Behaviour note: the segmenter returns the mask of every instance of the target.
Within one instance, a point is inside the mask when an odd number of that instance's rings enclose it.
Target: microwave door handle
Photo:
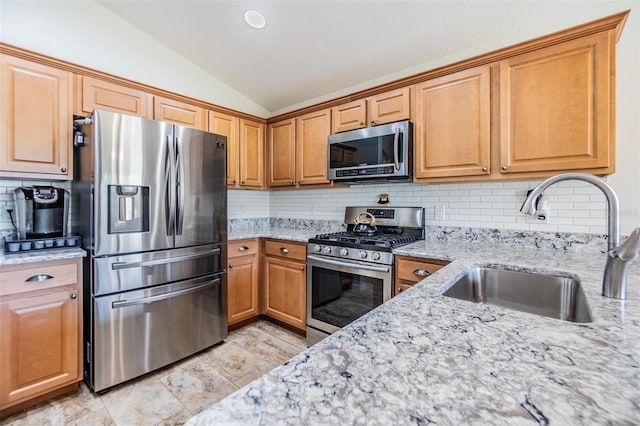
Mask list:
[[[400,127],[396,127],[395,131],[394,142],[394,158],[395,166],[396,170],[400,170],[399,151],[399,143],[400,131]]]

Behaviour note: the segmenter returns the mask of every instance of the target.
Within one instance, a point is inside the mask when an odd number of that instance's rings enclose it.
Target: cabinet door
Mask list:
[[[612,173],[614,166],[613,143],[613,101],[614,60],[612,56],[615,41],[613,32],[605,32],[503,60],[500,64],[500,98],[501,130],[500,153],[502,173],[603,168]]]
[[[302,330],[306,329],[306,268],[304,263],[292,261],[270,256],[265,256],[265,312],[266,314]]]
[[[81,380],[82,376],[79,367],[79,335],[80,331],[78,317],[79,299],[75,291],[67,290],[34,297],[28,297],[0,303],[0,386],[0,406],[12,405],[47,392],[59,387]]]
[[[230,258],[228,264],[228,323],[232,324],[253,317],[259,314],[258,298],[258,278],[259,264],[257,254],[233,258]]]
[[[240,119],[240,184],[242,188],[264,188],[264,124],[243,119]]]
[[[227,184],[229,188],[235,188],[239,187],[240,177],[240,152],[239,129],[239,118],[229,115],[213,111],[209,111],[209,131],[218,134],[223,135],[227,137]]]
[[[203,108],[186,103],[156,96],[154,99],[154,119],[201,130],[207,130],[207,111]]]
[[[406,120],[410,118],[410,88],[406,87],[376,95],[369,98],[369,126],[377,125],[389,123],[397,121]]]
[[[331,110],[332,128],[332,133],[334,133],[362,128],[367,127],[367,103],[366,99],[362,99],[334,107]]]
[[[88,113],[95,109],[99,109],[111,111],[148,118],[152,118],[153,95],[142,91],[121,86],[89,77],[82,77],[82,111]]]
[[[288,186],[295,185],[295,162],[296,147],[295,140],[296,136],[295,131],[295,119],[291,119],[269,125],[268,140],[269,163],[268,182],[268,186]]]
[[[331,129],[330,109],[323,110],[311,113],[296,118],[296,151],[297,161],[296,165],[297,183],[302,185],[311,184],[321,184],[330,183],[327,176],[328,160],[328,139]]]
[[[72,179],[71,163],[72,121],[72,104],[73,82],[71,73],[43,65],[0,54],[0,80],[1,84],[0,109],[0,175],[8,177],[26,177],[52,179]]]
[[[416,116],[414,146],[415,154],[415,179],[441,177],[485,175],[490,173],[490,66],[482,66],[427,81],[415,87],[416,103]]]

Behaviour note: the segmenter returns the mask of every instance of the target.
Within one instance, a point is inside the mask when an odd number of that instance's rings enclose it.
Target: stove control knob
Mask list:
[[[346,256],[350,253],[349,252],[347,248],[343,248],[339,250],[341,251],[339,252],[341,256]]]
[[[368,255],[369,254],[365,251],[361,251],[360,254],[360,258],[362,259],[366,259]]]
[[[330,246],[325,246],[323,249],[324,253],[328,254],[332,253],[330,252],[332,251]]]
[[[314,251],[318,253],[320,253],[322,250],[322,246],[318,245],[317,244],[314,248]]]
[[[372,259],[376,261],[380,259],[380,254],[376,252],[372,254]]]

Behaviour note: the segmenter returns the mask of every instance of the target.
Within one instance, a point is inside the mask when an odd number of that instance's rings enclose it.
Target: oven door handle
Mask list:
[[[168,293],[136,299],[119,301],[112,302],[112,309],[122,308],[124,307],[151,303],[191,293],[196,292],[219,283],[221,279],[217,278],[215,280],[193,287]]]
[[[353,263],[342,261],[337,261],[330,259],[322,258],[312,255],[308,255],[306,259],[338,266],[355,268],[360,269],[379,272],[389,272],[390,270],[388,266],[379,266],[360,264]]]

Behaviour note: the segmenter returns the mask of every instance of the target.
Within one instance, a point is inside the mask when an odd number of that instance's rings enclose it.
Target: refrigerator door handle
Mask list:
[[[220,277],[210,282],[207,277],[207,282],[196,286],[185,289],[163,294],[136,299],[119,301],[112,302],[112,308],[115,309],[130,306],[152,303],[157,301],[164,300],[195,292],[199,291],[205,288],[216,285],[220,282]]]
[[[134,268],[164,264],[200,258],[218,254],[220,254],[221,250],[220,247],[212,250],[201,253],[192,254],[188,255],[173,257],[169,259],[163,258],[143,261],[135,262],[114,262],[111,266],[111,270],[119,270],[123,269]]]
[[[171,148],[172,144],[172,140],[171,135],[167,135],[167,148],[164,163],[164,175],[165,197],[165,206],[166,228],[166,235],[168,236],[173,235],[173,231],[175,222],[175,215],[173,197],[171,185],[171,171],[172,167],[171,160],[172,152]]]
[[[182,235],[183,224],[184,220],[184,189],[182,184],[183,180],[183,168],[181,154],[182,147],[180,138],[176,137],[176,198],[176,235]]]

